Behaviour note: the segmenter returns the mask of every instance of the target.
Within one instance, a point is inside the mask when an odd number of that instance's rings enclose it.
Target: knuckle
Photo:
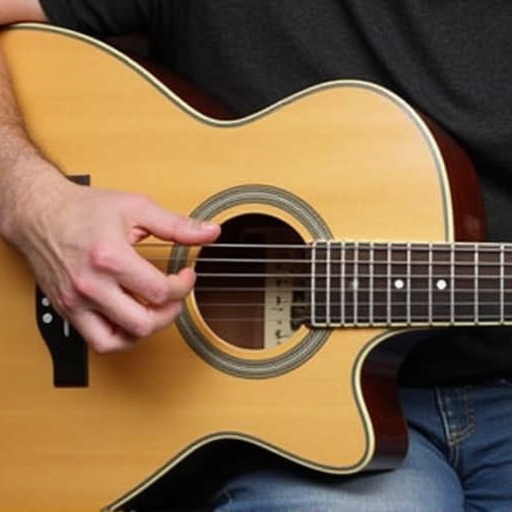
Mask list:
[[[119,268],[118,259],[112,249],[104,245],[97,245],[91,250],[90,257],[90,262],[92,267],[101,271],[114,272]]]
[[[80,274],[73,277],[72,281],[75,292],[74,297],[77,303],[79,302],[81,297],[91,299],[95,296],[95,287],[91,279],[84,274]]]
[[[172,288],[169,283],[165,282],[157,285],[153,288],[150,299],[153,304],[158,305],[163,305],[171,299],[172,295]]]
[[[133,322],[132,326],[130,330],[133,335],[138,338],[145,338],[151,335],[155,331],[155,327],[152,321],[147,317],[145,318],[140,318],[136,320],[138,321]]]
[[[81,300],[79,296],[75,291],[71,290],[62,290],[60,294],[57,298],[54,305],[58,311],[62,312],[65,316],[69,316],[80,306]]]
[[[89,347],[96,353],[100,355],[108,354],[121,351],[127,349],[133,345],[136,340],[120,329],[112,325],[112,332],[110,333],[98,332],[85,334],[84,337]]]
[[[100,354],[107,354],[113,352],[114,350],[109,344],[104,342],[104,340],[100,339],[90,339],[88,342],[89,345],[95,353]]]

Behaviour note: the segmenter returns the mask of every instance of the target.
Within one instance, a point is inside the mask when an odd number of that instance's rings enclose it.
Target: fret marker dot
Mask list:
[[[436,286],[438,290],[445,290],[447,287],[447,283],[446,281],[441,279],[436,282]]]
[[[396,279],[394,283],[395,288],[401,290],[399,289],[403,289],[405,284],[403,280],[401,279]]]

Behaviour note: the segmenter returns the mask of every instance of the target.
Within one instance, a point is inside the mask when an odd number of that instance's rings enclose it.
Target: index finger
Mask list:
[[[165,240],[186,244],[202,244],[214,241],[220,235],[220,226],[212,222],[192,218],[169,211],[152,202],[148,202],[146,206],[139,214],[139,226],[155,236]]]

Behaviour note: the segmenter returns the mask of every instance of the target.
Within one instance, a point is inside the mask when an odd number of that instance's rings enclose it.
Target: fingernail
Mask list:
[[[218,224],[215,223],[210,221],[203,220],[201,221],[195,221],[195,225],[196,229],[213,231],[218,229]]]

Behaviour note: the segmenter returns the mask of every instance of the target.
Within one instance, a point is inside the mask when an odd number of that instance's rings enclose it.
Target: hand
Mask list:
[[[170,324],[181,311],[183,301],[194,285],[195,275],[192,269],[187,268],[174,275],[165,275],[138,254],[133,245],[151,234],[163,240],[186,244],[202,244],[212,242],[221,231],[217,225],[197,221],[165,210],[143,196],[78,186],[60,177],[57,181],[46,179],[44,187],[39,186],[36,193],[30,193],[29,209],[19,215],[14,243],[26,256],[40,285],[56,310],[74,326],[93,349],[102,353],[122,349]]]

